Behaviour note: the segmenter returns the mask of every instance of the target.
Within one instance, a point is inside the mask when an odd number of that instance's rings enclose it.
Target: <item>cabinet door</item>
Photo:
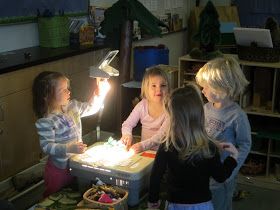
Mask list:
[[[39,142],[34,123],[35,119],[32,108],[32,98],[31,89],[26,90],[22,91],[0,98],[1,114],[0,128],[1,132],[0,137],[0,146],[1,144],[0,153],[1,166],[0,177],[0,181],[10,176],[15,174],[20,171],[31,166],[39,161],[41,153],[41,150],[39,146]]]

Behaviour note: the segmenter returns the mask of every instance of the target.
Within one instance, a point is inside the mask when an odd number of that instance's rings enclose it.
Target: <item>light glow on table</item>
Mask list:
[[[105,144],[95,146],[91,148],[86,151],[83,160],[89,163],[92,163],[103,166],[114,166],[118,165],[123,166],[129,165],[129,158],[133,156],[134,152],[130,150],[131,151],[127,151],[125,145],[115,140],[109,139],[108,142],[104,143]]]

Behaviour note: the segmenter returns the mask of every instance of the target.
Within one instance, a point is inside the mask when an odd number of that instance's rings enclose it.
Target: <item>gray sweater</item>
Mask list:
[[[212,103],[209,102],[204,105],[206,130],[209,136],[214,139],[223,142],[229,142],[236,146],[239,152],[239,155],[237,160],[238,164],[231,176],[228,180],[233,179],[237,174],[240,168],[246,159],[251,148],[251,130],[249,122],[246,114],[240,107],[237,103],[233,102],[230,103],[226,106],[220,109],[215,108]],[[223,161],[229,155],[226,151],[221,154],[221,160]]]

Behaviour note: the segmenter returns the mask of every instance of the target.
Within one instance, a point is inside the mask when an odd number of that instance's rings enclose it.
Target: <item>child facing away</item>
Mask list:
[[[71,183],[75,179],[69,174],[68,162],[69,158],[75,153],[77,154],[82,153],[86,150],[87,145],[83,144],[82,137],[82,131],[81,118],[95,113],[99,110],[110,87],[108,81],[100,81],[98,84],[97,91],[94,92],[89,102],[82,103],[75,100],[70,100],[69,80],[63,74],[56,72],[46,71],[39,74],[34,80],[32,89],[33,93],[33,108],[35,113],[38,118],[36,125],[41,147],[44,153],[48,155],[48,160],[45,167],[44,178],[46,188],[44,193],[44,197],[58,191],[63,187]]]
[[[234,100],[238,96],[243,92],[248,83],[242,71],[238,62],[232,57],[224,57],[222,58],[217,58],[206,63],[198,72],[196,76],[196,81],[202,88],[202,92],[209,102],[204,105],[205,117],[205,123],[207,134],[212,138],[221,142],[227,142],[231,143],[237,147],[239,152],[238,164],[231,176],[225,183],[218,183],[212,180],[210,188],[212,192],[214,206],[215,210],[232,210],[232,199],[236,182],[237,175],[249,152],[251,147],[251,128],[246,114]],[[221,159],[223,162],[228,155],[226,151],[221,154]]]
[[[156,66],[146,69],[143,79],[141,89],[141,95],[142,99],[135,107],[132,111],[127,119],[123,122],[122,127],[122,135],[121,140],[128,148],[132,149],[135,153],[139,153],[143,151],[151,149],[153,150],[157,150],[161,139],[164,137],[167,126],[168,121],[167,116],[164,109],[164,100],[169,92],[169,84],[167,75],[165,71]],[[133,139],[132,130],[137,125],[140,120],[142,126],[141,133],[141,142],[136,143],[131,146]]]
[[[237,164],[236,160],[238,156],[238,150],[230,143],[220,143],[217,145],[209,138],[205,130],[204,121],[204,114],[202,98],[198,87],[193,84],[188,84],[183,88],[179,88],[172,92],[169,100],[167,101],[166,108],[170,118],[170,123],[166,137],[160,146],[157,152],[151,173],[148,203],[148,208],[158,208],[160,204],[159,199],[160,185],[164,172],[168,169],[167,178],[167,199],[168,203],[167,210],[213,210],[213,206],[211,200],[211,193],[209,187],[209,181],[212,176],[216,181],[221,182],[225,181],[231,174]],[[230,155],[221,163],[219,150],[227,151]]]

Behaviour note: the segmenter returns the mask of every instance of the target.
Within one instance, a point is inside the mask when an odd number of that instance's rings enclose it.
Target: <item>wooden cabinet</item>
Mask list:
[[[39,143],[37,139],[36,134],[34,127],[34,120],[35,118],[31,108],[32,108],[32,99],[31,90],[25,90],[0,98],[1,110],[2,108],[3,116],[1,123],[1,131],[0,138],[1,150],[0,148],[1,156],[1,168],[0,177],[7,177],[13,174],[16,170],[20,170],[24,169],[28,166],[37,163],[40,157]]]
[[[30,67],[16,71],[0,75],[0,181],[21,171],[39,162],[40,159],[43,155],[40,148],[38,137],[34,123],[35,123],[36,119],[32,109],[32,84],[35,77],[42,71],[59,71],[69,77],[71,85],[72,97],[83,101],[88,99],[93,88],[92,81],[88,75],[89,66],[97,64],[109,49],[101,49],[103,50],[94,51],[79,55],[70,57],[47,63]],[[94,130],[94,122],[91,120],[86,120],[82,122],[85,128],[84,133]]]
[[[245,75],[250,82],[250,83],[243,95],[240,96],[239,101],[240,106],[244,109],[248,116],[252,129],[252,149],[248,158],[253,158],[264,164],[264,168],[260,174],[264,177],[272,177],[275,181],[275,173],[280,165],[280,62],[276,63],[271,63],[253,62],[241,60],[238,59],[237,55],[232,55],[238,60]],[[205,60],[193,59],[188,54],[179,58],[178,86],[183,86],[186,82],[194,80],[197,72],[207,61]]]

